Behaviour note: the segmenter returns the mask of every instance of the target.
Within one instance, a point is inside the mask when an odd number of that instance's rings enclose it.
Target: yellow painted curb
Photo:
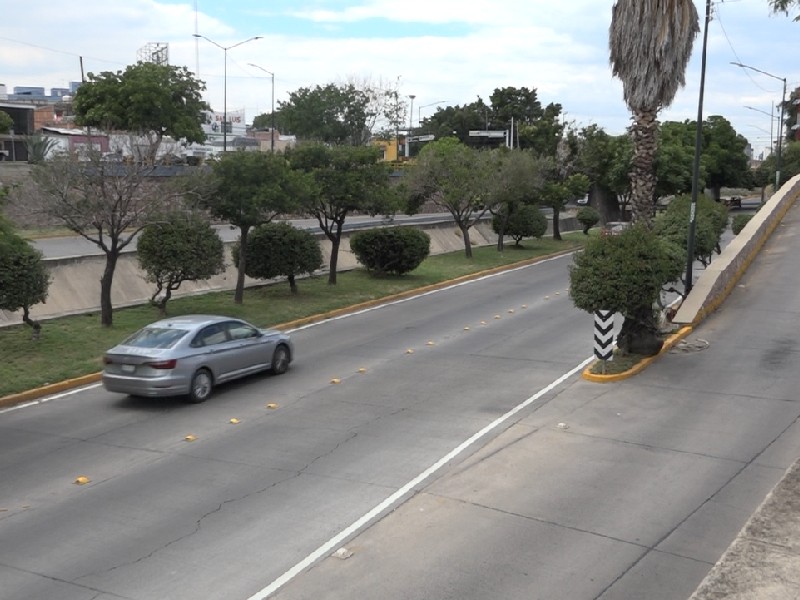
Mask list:
[[[383,297],[319,314],[301,318],[274,326],[274,329],[283,330],[292,329],[346,314],[443,288],[489,275],[537,263],[545,260],[577,251],[580,247],[576,247],[554,253],[488,269],[453,279]],[[0,398],[0,409],[20,404],[46,396],[100,381],[102,373],[98,372],[92,374],[67,380]]]
[[[691,326],[685,326],[667,338],[658,354],[644,359],[629,370],[620,373],[605,375],[592,373],[591,370],[597,361],[586,367],[582,373],[583,379],[598,383],[610,383],[625,380],[637,374],[642,371],[663,354],[667,352],[677,344],[681,340],[690,334],[693,329]]]
[[[15,394],[10,395],[0,398],[0,408],[4,408],[31,401],[44,396],[61,392],[99,381],[102,373],[98,372],[47,385]]]

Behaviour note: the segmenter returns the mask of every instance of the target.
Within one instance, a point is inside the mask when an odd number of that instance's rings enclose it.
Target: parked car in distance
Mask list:
[[[276,330],[260,329],[244,321],[224,316],[208,315],[187,315],[157,321],[143,328],[106,352],[103,359],[102,383],[107,390],[141,397],[188,396],[189,401],[197,403],[207,400],[216,385],[261,371],[270,370],[277,375],[285,373],[293,359],[294,347],[288,335]]]

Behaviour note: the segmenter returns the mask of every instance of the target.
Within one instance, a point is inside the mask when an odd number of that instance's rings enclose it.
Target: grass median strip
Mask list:
[[[233,304],[233,291],[219,292],[173,299],[167,306],[169,316],[196,313],[223,314],[244,319],[262,327],[268,327],[387,297],[483,271],[578,248],[588,238],[579,233],[569,233],[560,242],[549,239],[524,241],[522,247],[508,246],[501,254],[493,247],[473,248],[473,259],[467,260],[462,252],[431,256],[416,270],[404,276],[372,277],[361,269],[339,273],[336,286],[327,285],[327,275],[302,280],[298,283],[299,293],[293,296],[285,282],[247,289],[243,305]],[[98,312],[62,317],[44,322],[40,341],[32,341],[30,327],[22,325],[0,329],[0,398],[9,395],[98,371],[102,368],[101,359],[104,351],[141,327],[160,318],[158,312],[153,306],[144,305],[114,310],[114,325],[109,328],[100,327]]]

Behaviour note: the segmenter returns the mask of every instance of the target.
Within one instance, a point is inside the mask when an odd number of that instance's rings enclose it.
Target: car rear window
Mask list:
[[[166,349],[172,347],[183,337],[187,334],[187,330],[171,328],[144,328],[133,335],[124,342],[124,345],[142,348]]]

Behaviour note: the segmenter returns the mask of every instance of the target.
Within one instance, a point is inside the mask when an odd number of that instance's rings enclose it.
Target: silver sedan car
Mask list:
[[[279,331],[259,329],[244,321],[223,316],[203,315],[188,315],[161,320],[145,327],[105,353],[102,380],[104,387],[109,391],[147,397],[187,395],[191,402],[200,403],[209,398],[215,385],[264,370],[270,370],[277,375],[285,373],[293,358],[294,348],[289,336]]]

